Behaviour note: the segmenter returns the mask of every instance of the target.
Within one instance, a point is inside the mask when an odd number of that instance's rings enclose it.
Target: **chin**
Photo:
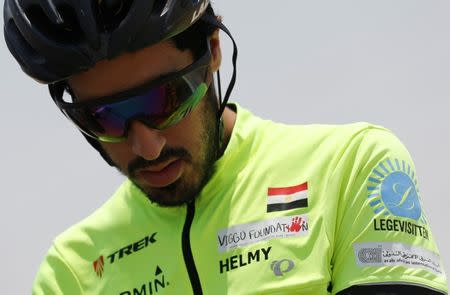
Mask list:
[[[184,205],[190,202],[195,199],[199,192],[198,188],[190,187],[188,186],[180,179],[169,185],[161,188],[146,188],[138,183],[133,181],[136,186],[143,192],[152,203],[155,203],[163,207],[175,207]]]

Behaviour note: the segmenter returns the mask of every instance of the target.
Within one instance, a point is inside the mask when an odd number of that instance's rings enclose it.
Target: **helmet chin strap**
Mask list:
[[[206,22],[215,26],[219,28],[228,35],[231,40],[233,44],[233,53],[232,58],[233,72],[223,100],[222,99],[221,87],[220,80],[220,71],[217,72],[219,99],[220,106],[219,108],[218,115],[219,119],[222,115],[230,96],[235,84],[236,80],[236,67],[238,51],[236,43],[230,32],[221,22],[217,20],[216,16],[206,13],[201,17],[202,21]]]
[[[220,110],[222,105],[222,94],[221,87],[220,70],[217,70],[217,81],[219,101],[219,110],[217,113],[217,123],[216,130],[217,140],[217,144],[216,159],[219,159],[222,155],[225,149],[224,144],[224,135],[225,137],[224,128],[224,121],[222,115],[224,108],[221,114]]]
[[[217,113],[217,131],[216,131],[218,138],[217,137],[218,146],[217,155],[217,159],[221,157],[225,149],[224,144],[224,138],[225,134],[224,129],[224,122],[222,116],[236,81],[236,68],[238,51],[236,43],[229,30],[219,21],[218,21],[216,16],[206,13],[201,17],[202,21],[206,22],[215,26],[219,28],[227,34],[231,40],[233,44],[233,53],[232,57],[233,73],[226,91],[224,98],[222,100],[222,91],[220,75],[220,70],[217,71],[218,97],[219,95],[219,109]]]

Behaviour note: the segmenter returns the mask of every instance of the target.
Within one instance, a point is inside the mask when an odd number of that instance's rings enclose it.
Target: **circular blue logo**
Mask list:
[[[397,217],[403,217],[415,220],[421,219],[425,224],[426,222],[423,216],[417,186],[417,182],[414,176],[415,174],[410,165],[403,161],[387,159],[374,168],[369,178],[368,184],[369,203],[375,214],[382,213],[386,216],[393,215]]]
[[[420,219],[421,213],[421,208],[416,188],[410,177],[405,173],[397,171],[390,174],[384,179],[381,185],[381,197],[383,202],[386,207],[393,215],[397,216],[410,218],[416,220]]]

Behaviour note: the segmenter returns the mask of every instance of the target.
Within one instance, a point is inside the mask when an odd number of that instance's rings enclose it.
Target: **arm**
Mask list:
[[[340,185],[340,193],[337,214],[332,262],[332,294],[393,294],[447,294],[447,282],[437,247],[423,209],[414,164],[408,152],[401,142],[389,131],[379,128],[372,128],[356,136],[348,146],[336,170],[334,181]]]
[[[54,244],[49,250],[45,259],[42,263],[37,274],[33,285],[32,294],[35,295],[64,294],[83,294],[77,278],[71,268],[65,261],[61,254],[57,250]]]

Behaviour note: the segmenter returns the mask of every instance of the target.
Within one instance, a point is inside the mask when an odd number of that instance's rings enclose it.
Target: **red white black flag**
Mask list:
[[[268,188],[267,207],[267,212],[282,211],[297,208],[304,208],[308,206],[307,191],[308,193],[308,186],[307,182],[302,184],[294,186],[288,187]]]

